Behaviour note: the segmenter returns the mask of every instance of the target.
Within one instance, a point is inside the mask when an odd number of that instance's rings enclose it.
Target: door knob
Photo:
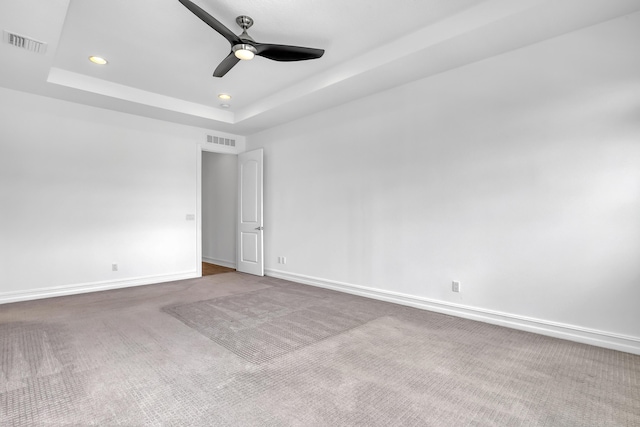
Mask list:
[[[262,230],[265,228],[261,226],[258,227],[254,229],[257,230]]]

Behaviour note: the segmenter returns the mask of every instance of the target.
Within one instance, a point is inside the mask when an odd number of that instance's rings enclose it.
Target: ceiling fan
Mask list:
[[[240,35],[236,35],[230,30],[201,8],[188,0],[179,0],[183,5],[203,21],[228,40],[231,45],[231,53],[218,65],[213,74],[214,77],[222,77],[234,66],[241,60],[249,60],[258,55],[272,60],[281,61],[299,61],[320,58],[324,53],[324,49],[319,49],[286,45],[256,43],[247,33],[247,29],[253,25],[253,19],[247,16],[238,16],[235,21],[244,30]]]

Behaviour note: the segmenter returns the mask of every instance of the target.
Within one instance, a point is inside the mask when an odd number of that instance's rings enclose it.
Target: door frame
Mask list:
[[[202,160],[203,152],[208,152],[218,154],[228,154],[238,156],[239,152],[236,150],[223,150],[218,148],[218,147],[200,144],[197,144],[196,153],[196,204],[195,208],[196,216],[196,271],[197,277],[202,277]]]

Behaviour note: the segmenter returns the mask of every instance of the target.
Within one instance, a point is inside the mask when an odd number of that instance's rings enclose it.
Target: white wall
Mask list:
[[[236,264],[236,233],[237,211],[237,155],[203,152],[202,156],[202,255],[203,261],[234,268]]]
[[[197,220],[186,221],[186,214],[197,215],[197,161],[200,154],[196,144],[204,142],[209,131],[56,100],[5,89],[0,89],[0,229],[0,302],[4,302],[106,288],[135,285],[196,276],[198,272]],[[112,271],[112,263],[118,263],[118,271]]]
[[[640,62],[635,44],[640,37],[640,15],[636,14],[374,95],[249,137],[248,149],[265,147],[265,242],[266,268],[269,275],[366,294],[593,343],[640,353],[640,101]],[[451,280],[461,280],[462,293],[451,293]],[[287,256],[287,265],[276,264],[278,256]]]

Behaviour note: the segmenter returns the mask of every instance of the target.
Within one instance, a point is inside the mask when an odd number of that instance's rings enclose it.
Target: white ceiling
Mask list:
[[[245,13],[256,21],[248,33],[258,42],[298,45],[326,49],[325,55],[316,61],[278,62],[259,57],[238,63],[224,78],[212,78],[212,72],[229,51],[229,43],[176,0],[22,0],[0,2],[0,29],[49,43],[45,55],[25,51],[3,42],[0,46],[0,86],[140,115],[242,135],[247,135],[350,100],[445,71],[640,10],[640,0],[323,0],[193,0],[237,34],[241,31],[234,18]],[[232,94],[231,109],[222,109],[217,94],[222,92]],[[86,59],[91,55],[103,56],[110,61],[106,66],[96,66]]]

